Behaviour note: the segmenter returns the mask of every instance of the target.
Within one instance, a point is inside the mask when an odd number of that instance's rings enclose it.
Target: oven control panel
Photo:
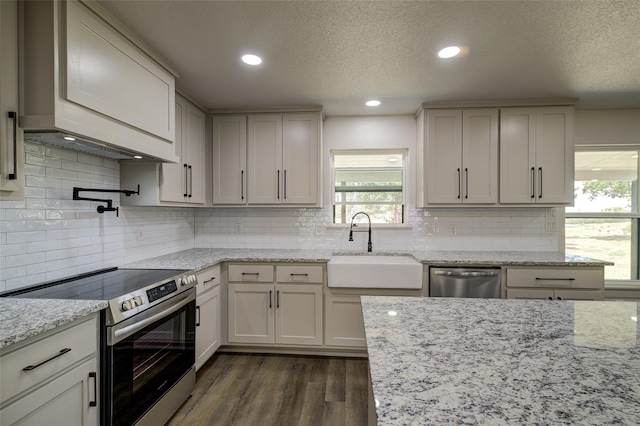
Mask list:
[[[167,295],[177,291],[177,284],[175,279],[170,281],[156,287],[150,289],[146,291],[147,297],[150,303],[151,303]]]

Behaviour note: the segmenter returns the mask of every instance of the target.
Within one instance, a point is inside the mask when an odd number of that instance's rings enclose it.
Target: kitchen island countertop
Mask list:
[[[640,334],[637,324],[638,304],[633,302],[557,302],[526,300],[423,298],[362,296],[362,302],[374,397],[378,400],[377,416],[379,425],[436,424],[572,424],[591,425],[640,423]]]
[[[0,298],[0,349],[34,336],[106,308],[107,301],[32,299],[8,298]]]
[[[178,269],[200,270],[222,262],[240,261],[245,262],[306,262],[325,263],[329,261],[333,255],[345,254],[352,255],[397,255],[408,254],[424,264],[444,266],[595,266],[613,265],[610,262],[557,252],[538,252],[524,251],[520,252],[474,251],[383,251],[371,253],[350,251],[349,252],[324,249],[313,250],[269,249],[249,249],[235,248],[231,249],[201,248],[182,251],[132,263],[122,266],[128,268]]]

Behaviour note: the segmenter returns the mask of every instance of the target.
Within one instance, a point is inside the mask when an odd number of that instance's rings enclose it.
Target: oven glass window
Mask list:
[[[109,348],[111,355],[113,393],[112,424],[117,425],[132,424],[141,416],[178,381],[193,367],[195,359],[195,302],[191,302],[181,310],[158,321]]]

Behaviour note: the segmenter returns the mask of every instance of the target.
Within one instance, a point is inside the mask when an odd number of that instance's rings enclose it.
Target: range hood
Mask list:
[[[25,131],[24,136],[25,140],[54,146],[65,149],[72,150],[116,160],[151,159],[152,157],[133,151],[113,146],[87,138],[60,132],[33,132]]]

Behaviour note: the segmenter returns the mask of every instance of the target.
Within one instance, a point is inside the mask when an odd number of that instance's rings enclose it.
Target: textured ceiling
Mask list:
[[[640,108],[640,0],[516,1],[199,1],[172,0],[159,1],[101,0],[97,1],[171,63],[181,76],[176,86],[202,106],[209,109],[309,105],[322,105],[327,115],[413,114],[423,102],[561,97],[580,98],[579,108]],[[453,44],[465,46],[466,55],[447,60],[436,58],[440,48]],[[248,52],[263,56],[262,66],[250,68],[239,61],[239,57]],[[382,105],[376,108],[364,107],[364,101],[371,98],[381,99]]]

